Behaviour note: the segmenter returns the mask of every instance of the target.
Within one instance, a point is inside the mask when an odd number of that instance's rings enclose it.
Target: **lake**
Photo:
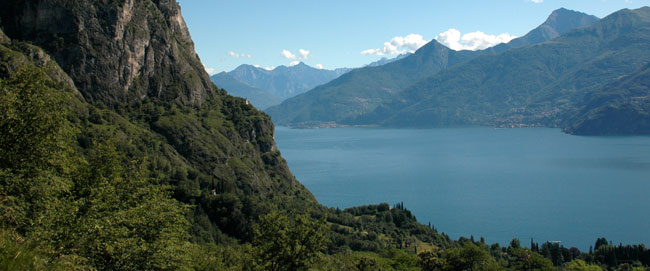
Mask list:
[[[488,128],[409,129],[338,128],[334,129],[292,129],[277,126],[275,139],[293,174],[326,206],[342,208],[384,202],[391,204],[404,202],[405,207],[413,212],[421,223],[434,225],[438,231],[447,233],[453,239],[463,236],[485,237],[488,243],[508,244],[513,237],[520,238],[526,246],[532,237],[536,242],[559,241],[566,247],[574,246],[586,251],[600,236],[619,244],[650,243],[650,137],[586,137],[563,134],[559,129],[543,128],[498,129]]]

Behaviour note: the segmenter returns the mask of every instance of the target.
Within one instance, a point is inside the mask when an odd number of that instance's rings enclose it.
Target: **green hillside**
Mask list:
[[[308,126],[326,122],[331,122],[349,124],[366,124],[365,117],[361,119],[355,119],[360,116],[371,112],[381,105],[391,100],[391,98],[415,83],[448,68],[465,62],[483,54],[491,54],[503,52],[510,49],[543,42],[556,37],[570,30],[592,24],[598,18],[583,13],[562,9],[553,12],[544,23],[524,36],[513,40],[507,44],[502,44],[480,51],[454,51],[433,40],[413,54],[394,62],[376,67],[366,67],[354,70],[324,85],[315,88],[303,94],[286,100],[282,104],[264,110],[272,117],[275,124],[293,126]]]
[[[447,70],[421,81],[394,97],[392,101],[383,105],[374,112],[363,117],[361,121],[391,126],[407,126],[428,127],[454,125],[483,125],[513,127],[526,126],[541,126],[560,127],[571,111],[582,106],[585,95],[638,70],[650,61],[650,57],[645,52],[650,40],[649,32],[650,8],[643,8],[636,10],[621,10],[588,27],[577,29],[551,41],[508,51],[501,54],[481,56],[469,62]]]
[[[579,103],[584,105],[575,111],[571,116],[563,125],[565,132],[573,134],[592,135],[619,135],[642,134],[650,134],[650,66],[648,65],[635,72],[603,87],[599,90],[591,92],[584,96],[584,100]]]
[[[13,0],[0,3],[0,169],[0,270],[500,270],[590,268],[639,268],[650,266],[650,250],[642,246],[612,246],[604,239],[598,239],[594,250],[587,253],[548,242],[524,248],[516,238],[507,247],[471,237],[454,241],[433,226],[420,224],[403,203],[368,205],[341,210],[320,205],[313,196],[291,173],[274,142],[274,126],[267,115],[210,83],[192,47],[176,1],[133,0],[117,1],[74,1],[44,0],[33,2]],[[144,55],[128,51],[148,42]]]
[[[317,122],[333,122],[368,112],[410,84],[446,68],[470,59],[479,53],[471,51],[453,51],[434,40],[406,58],[384,65],[375,67],[366,67],[353,70],[326,84],[315,88],[305,93],[289,99],[278,105],[265,110],[272,118],[276,124],[283,125]]]

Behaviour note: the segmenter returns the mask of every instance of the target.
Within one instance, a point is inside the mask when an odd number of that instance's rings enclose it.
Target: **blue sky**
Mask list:
[[[276,1],[230,0],[178,0],[195,44],[196,50],[205,66],[212,72],[229,71],[244,63],[269,68],[281,65],[288,65],[303,61],[309,65],[331,69],[343,67],[358,67],[379,59],[412,50],[437,37],[456,49],[475,49],[523,35],[543,22],[553,10],[563,7],[602,17],[623,8],[635,8],[650,5],[650,0],[455,0],[441,1],[329,0],[280,0]],[[461,39],[465,35],[466,43]]]

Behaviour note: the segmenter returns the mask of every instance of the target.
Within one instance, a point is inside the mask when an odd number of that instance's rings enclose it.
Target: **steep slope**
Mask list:
[[[0,20],[8,38],[15,40],[12,44],[27,48],[35,58],[47,63],[49,54],[61,67],[54,81],[68,82],[82,94],[69,101],[73,112],[71,117],[78,128],[77,141],[82,149],[89,148],[99,140],[107,138],[115,144],[118,152],[133,160],[146,160],[153,179],[172,186],[175,199],[194,205],[189,217],[192,223],[192,233],[195,240],[202,242],[222,241],[233,237],[246,240],[251,238],[252,226],[260,215],[272,209],[287,209],[320,208],[312,194],[295,179],[276,147],[273,139],[274,127],[268,116],[245,103],[244,99],[231,97],[214,86],[196,55],[176,1],[151,0],[137,1],[70,1],[45,0],[41,1],[4,1],[0,3]],[[40,49],[33,49],[20,40],[42,46],[47,54],[40,58]],[[1,66],[12,68],[10,62]]]
[[[315,88],[308,92],[286,100],[282,104],[270,108],[266,110],[276,124],[285,125],[297,125],[303,123],[336,122],[343,119],[370,111],[385,100],[413,82],[451,66],[469,60],[480,53],[469,51],[453,51],[434,40],[421,48],[413,54],[403,59],[385,65],[374,67],[366,67],[353,70],[326,84]]]
[[[356,118],[372,111],[378,106],[406,88],[419,81],[449,67],[462,63],[486,53],[499,53],[515,48],[546,41],[571,29],[588,25],[594,22],[597,18],[581,13],[564,9],[560,9],[553,12],[543,24],[531,31],[525,36],[514,40],[507,44],[503,44],[480,51],[453,51],[433,40],[412,55],[398,61],[378,67],[367,67],[355,70],[348,74],[304,94],[287,100],[281,104],[270,108],[264,111],[270,114],[275,123],[282,125],[315,124],[321,122],[334,122],[352,124],[363,124],[367,122],[364,117]]]
[[[571,31],[560,37],[545,43],[511,50],[499,55],[486,55],[433,76],[414,85],[368,116],[367,120],[391,126],[410,126],[425,127],[451,125],[544,126],[559,126],[567,113],[581,105],[584,95],[637,70],[650,61],[650,55],[646,53],[650,38],[650,7],[634,10],[622,10],[604,18],[591,26]]]
[[[193,44],[177,3],[171,0],[149,1],[30,1],[8,0],[3,2],[0,16],[6,34],[14,39],[27,40],[45,49],[74,81],[77,87],[87,100],[112,104],[138,102],[146,97],[173,100],[185,105],[199,105],[212,94],[209,76],[201,70],[201,63],[193,48]]]
[[[255,107],[262,110],[271,106],[281,103],[283,99],[268,91],[252,87],[236,79],[227,73],[223,72],[212,76],[210,78],[217,86],[227,90],[229,94],[234,96],[248,99]]]
[[[614,82],[605,86],[601,89],[585,95],[583,103],[585,105],[574,113],[570,114],[571,117],[563,124],[564,131],[571,134],[590,135],[623,135],[650,134],[650,64],[637,71]]]
[[[3,257],[11,262],[22,252],[32,262],[61,264],[62,268],[44,267],[43,270],[213,270],[242,270],[266,262],[249,243],[262,247],[266,245],[252,229],[270,211],[292,221],[297,213],[306,213],[292,230],[305,231],[305,219],[312,221],[306,225],[321,225],[310,230],[333,241],[317,250],[333,254],[326,257],[333,260],[348,256],[332,255],[344,249],[379,252],[405,242],[433,244],[443,248],[455,245],[449,238],[420,223],[402,206],[392,209],[386,204],[339,210],[322,206],[293,176],[273,141],[273,124],[267,116],[239,98],[232,97],[212,85],[208,96],[198,105],[184,105],[181,100],[167,96],[145,97],[138,101],[120,104],[110,99],[89,101],[76,90],[75,83],[46,51],[25,41],[12,40],[0,30],[0,150],[0,192],[4,200],[0,201],[0,223],[3,227],[0,243],[20,248],[19,253],[3,251]],[[56,11],[65,11],[66,5],[57,0],[40,1]],[[301,240],[282,234],[270,236],[301,245]],[[84,95],[94,98],[91,86]],[[0,9],[11,8],[2,1]],[[205,73],[201,66],[196,72]]]
[[[529,32],[524,36],[514,39],[506,44],[500,44],[488,49],[488,51],[499,52],[504,52],[511,49],[544,42],[555,38],[571,30],[590,25],[599,20],[599,18],[595,16],[563,8],[561,8],[552,12],[544,23]]]
[[[326,219],[316,223],[325,225],[333,230],[324,232],[333,242],[326,248],[328,253],[336,253],[342,248],[377,251],[390,248],[406,239],[445,247],[453,245],[449,238],[417,222],[410,212],[402,208],[391,208],[386,204],[341,211],[320,206],[313,196],[291,173],[274,142],[274,127],[268,116],[239,98],[232,97],[211,83],[201,91],[180,82],[190,78],[181,75],[200,74],[199,79],[207,76],[202,65],[195,66],[187,63],[169,66],[161,65],[170,59],[184,61],[171,55],[162,55],[154,61],[153,74],[170,74],[165,80],[176,83],[161,92],[178,94],[140,97],[128,91],[122,95],[136,99],[121,102],[111,91],[101,88],[106,82],[85,80],[86,75],[113,74],[109,69],[123,54],[117,50],[115,57],[102,57],[115,45],[107,41],[103,49],[97,43],[79,63],[92,59],[93,64],[85,67],[85,73],[69,76],[78,67],[69,59],[68,71],[59,67],[53,56],[85,48],[83,43],[68,42],[62,48],[43,41],[44,50],[33,45],[36,41],[21,41],[0,31],[0,105],[1,163],[10,149],[14,164],[0,163],[0,194],[9,199],[0,201],[0,213],[3,229],[10,227],[23,237],[32,238],[56,261],[70,254],[80,263],[101,270],[127,269],[132,270],[182,270],[187,265],[203,271],[207,267],[228,270],[223,264],[242,257],[252,258],[250,245],[235,245],[251,242],[255,236],[253,229],[261,217],[271,212],[280,212],[284,215],[309,212],[311,220]],[[149,24],[174,24],[177,13],[160,13],[155,7],[165,6],[178,11],[177,3],[153,0],[129,1],[75,1],[43,0],[36,3],[0,2],[0,29],[5,29],[3,22],[12,22],[11,29],[39,29],[39,37],[13,33],[20,38],[56,37],[64,35],[55,18],[67,17],[61,23],[89,21],[98,23],[97,27],[82,30],[84,35],[110,40],[113,28],[114,10],[124,11],[128,18],[139,12],[128,7],[131,3],[146,6],[156,19]],[[32,182],[6,174],[12,170],[25,170],[30,176],[42,173],[25,169],[27,158],[42,162],[53,174]],[[22,150],[38,149],[42,145],[50,146],[70,159],[52,156],[49,149],[39,152]],[[43,81],[30,73],[13,78],[31,68],[50,77]],[[168,28],[151,41],[159,43],[172,34]],[[179,48],[178,54],[197,56],[189,47]],[[47,127],[64,130],[65,134],[48,134]],[[11,222],[16,209],[26,218]],[[82,14],[74,10],[80,7],[90,8],[89,12]],[[192,101],[190,93],[207,93]],[[61,101],[47,102],[48,97],[61,97]],[[192,44],[187,36],[177,44]],[[66,146],[57,146],[51,139],[61,140]],[[54,26],[38,26],[39,22],[51,22]],[[15,122],[30,129],[15,129]],[[31,90],[42,96],[28,97]],[[49,212],[45,217],[35,206]],[[38,143],[16,145],[14,141]],[[31,14],[38,14],[38,20],[32,20]],[[235,264],[246,267],[250,261]],[[35,86],[25,92],[25,85]],[[35,114],[43,119],[34,122]],[[37,191],[30,186],[39,184]],[[52,170],[48,163],[57,165]]]
[[[272,70],[268,70],[248,65],[241,65],[234,70],[228,73],[236,79],[253,87],[269,91],[278,96],[285,99],[295,96],[315,87],[330,81],[351,70],[344,68],[333,70],[319,69],[311,67],[302,62],[293,66],[279,66]]]

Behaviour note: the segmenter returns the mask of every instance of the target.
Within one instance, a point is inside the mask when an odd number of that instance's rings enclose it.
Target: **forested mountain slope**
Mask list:
[[[644,247],[613,247],[600,240],[594,253],[584,254],[547,243],[538,250],[522,248],[517,239],[507,248],[471,239],[453,241],[430,226],[421,225],[403,204],[389,205],[385,203],[341,210],[322,206],[291,174],[273,139],[273,125],[268,116],[211,84],[193,49],[176,2],[163,0],[81,1],[42,0],[38,1],[0,1],[0,91],[0,269],[11,270],[308,270],[408,270],[519,269],[523,266],[541,266],[547,269],[584,260],[617,267],[618,261],[604,262],[611,258],[648,265],[650,252]],[[144,43],[144,57],[131,50]],[[623,254],[634,249],[636,255]]]
[[[532,126],[561,127],[574,110],[583,106],[585,95],[598,90],[626,75],[636,72],[650,61],[650,56],[646,53],[650,38],[650,8],[645,7],[637,10],[621,10],[589,26],[572,31],[551,41],[508,51],[498,55],[485,55],[421,81],[399,94],[370,114],[359,119],[363,122],[392,126],[408,126],[427,127],[455,125]]]
[[[506,44],[501,44],[494,47],[479,51],[454,51],[433,40],[413,54],[394,62],[377,67],[366,67],[354,70],[327,84],[318,87],[306,93],[287,100],[281,104],[270,108],[264,111],[270,114],[276,124],[285,125],[316,125],[322,122],[355,123],[349,120],[372,111],[379,105],[388,101],[395,95],[419,81],[448,68],[465,62],[483,54],[500,53],[510,49],[543,42],[551,39],[570,30],[592,24],[598,18],[583,13],[564,9],[560,9],[553,12],[544,23],[524,36],[513,40]]]

